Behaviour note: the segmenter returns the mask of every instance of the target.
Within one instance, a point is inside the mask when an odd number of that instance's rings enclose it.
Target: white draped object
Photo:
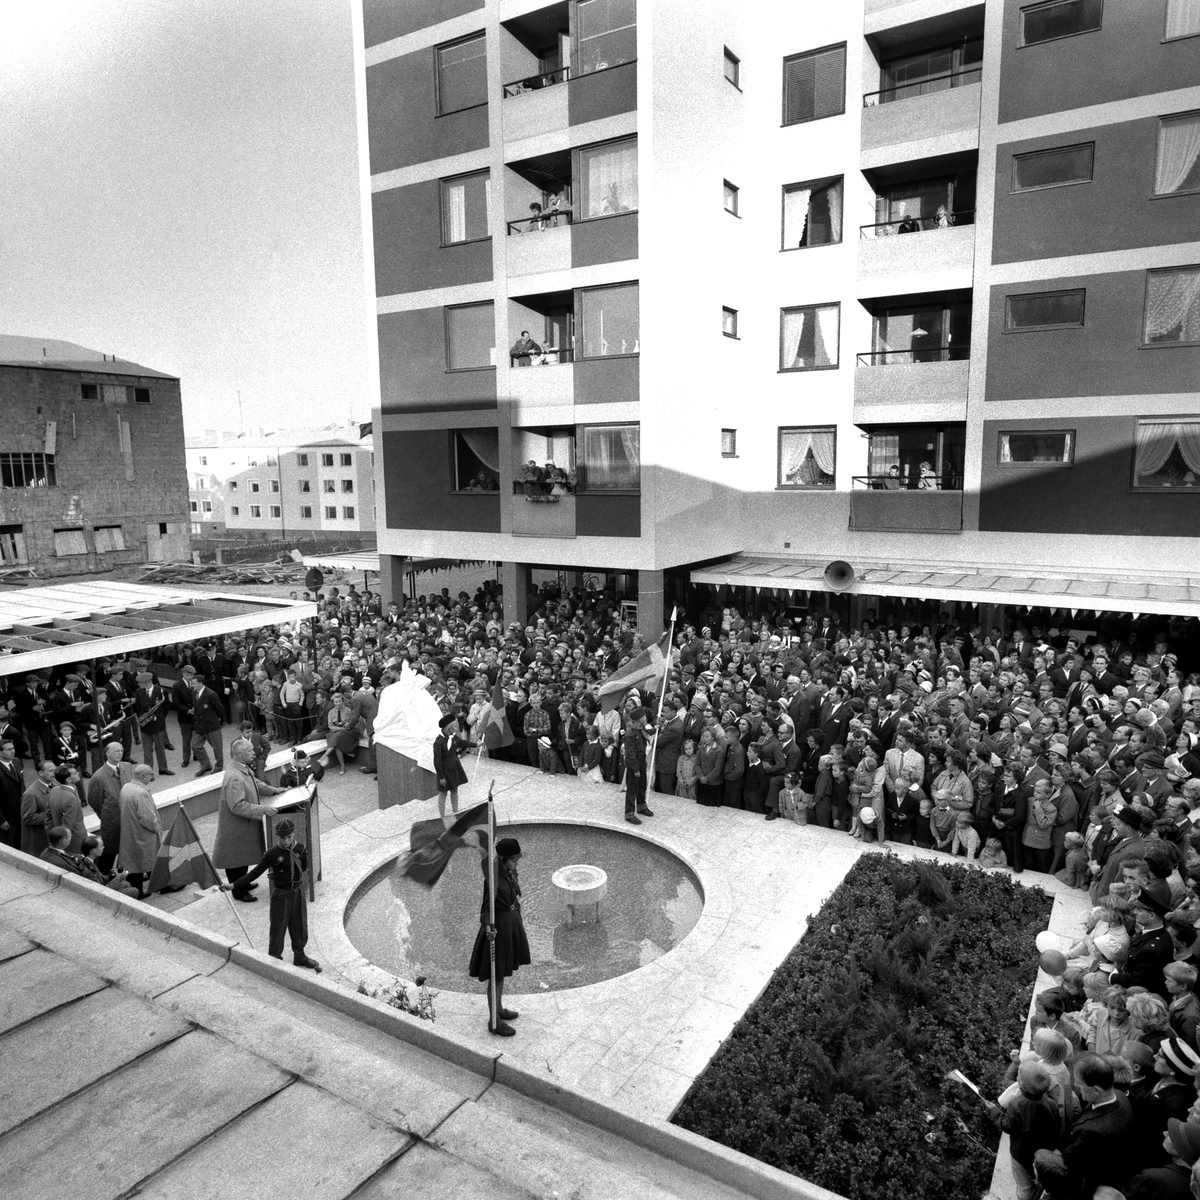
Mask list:
[[[470,450],[489,471],[499,474],[498,429],[483,429],[466,429],[460,431],[462,438]]]
[[[583,460],[586,470],[587,488],[637,488],[640,483],[640,429],[636,426],[596,426],[583,429]]]
[[[626,141],[581,152],[583,172],[583,217],[593,217],[637,210],[638,204],[637,139]]]
[[[1166,18],[1165,38],[1170,39],[1190,36],[1200,33],[1200,0],[1168,0]]]
[[[1155,194],[1168,194],[1178,191],[1184,184],[1200,157],[1200,114],[1190,114],[1180,117],[1160,120],[1158,141],[1155,186]]]
[[[780,481],[782,485],[809,486],[821,483],[821,475],[833,477],[835,473],[836,430],[811,428],[785,431],[781,448]]]
[[[839,359],[839,327],[840,309],[835,305],[816,308],[818,339],[816,349],[816,366],[836,366]]]
[[[805,325],[806,309],[784,311],[783,319],[781,367],[785,369],[805,365],[800,353],[800,345]]]
[[[423,769],[433,772],[433,744],[440,731],[441,709],[428,691],[430,680],[412,670],[410,663],[404,661],[400,680],[384,688],[379,697],[379,707],[374,726],[374,741],[414,761]]]
[[[1153,476],[1162,470],[1176,445],[1190,471],[1200,474],[1200,422],[1176,421],[1143,421],[1138,423],[1136,440],[1135,477],[1142,478]]]
[[[809,215],[809,207],[812,191],[809,187],[787,190],[784,195],[784,243],[786,247],[798,247],[803,239]]]
[[[1171,341],[1189,342],[1200,341],[1200,268],[1154,271],[1149,274],[1146,302],[1145,337],[1148,342]],[[1171,336],[1176,329],[1180,330],[1177,336]]]
[[[466,240],[466,182],[454,182],[446,185],[447,217],[448,225],[446,237],[448,242],[453,243]]]
[[[842,218],[843,186],[840,181],[829,186],[827,190],[831,229],[831,242],[840,243],[842,236]]]

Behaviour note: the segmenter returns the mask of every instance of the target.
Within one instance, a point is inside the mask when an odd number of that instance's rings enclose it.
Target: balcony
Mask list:
[[[914,218],[861,226],[859,254],[860,295],[893,295],[941,290],[970,288],[973,280],[975,242],[974,211],[967,211],[926,218]]]
[[[571,538],[576,537],[576,498],[572,490],[553,495],[550,484],[514,481],[512,503],[512,532],[514,536],[533,536]],[[565,484],[565,488],[573,488],[574,484]]]
[[[855,405],[880,406],[884,405],[905,408],[938,406],[937,415],[946,420],[965,419],[969,370],[969,345],[929,349],[858,353],[855,377]]]
[[[572,264],[572,242],[570,213],[562,212],[554,217],[555,224],[546,226],[546,218],[533,217],[507,223],[508,236],[506,240],[508,273],[510,277],[568,270]]]
[[[977,149],[981,93],[980,68],[976,67],[942,76],[894,86],[864,96],[861,132],[861,166],[864,170],[898,161]]]
[[[938,532],[957,533],[962,531],[963,494],[961,477],[952,480],[958,487],[949,489],[938,486],[925,489],[904,487],[895,476],[853,476],[849,529],[858,532]]]
[[[570,76],[569,67],[555,70],[504,85],[503,92],[504,97],[501,113],[504,141],[510,142],[567,129],[570,123],[569,108],[569,92],[567,86],[554,86],[566,83]]]
[[[870,37],[885,31],[918,23],[923,27],[960,19],[964,11],[982,8],[981,0],[866,0],[864,8],[864,32]]]

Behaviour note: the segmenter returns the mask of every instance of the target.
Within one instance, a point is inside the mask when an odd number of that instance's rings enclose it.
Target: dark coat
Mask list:
[[[1135,933],[1131,939],[1128,953],[1119,973],[1112,975],[1112,983],[1126,988],[1140,986],[1166,999],[1167,995],[1163,968],[1173,960],[1173,948],[1169,933],[1163,928]]]
[[[443,790],[456,789],[467,784],[468,778],[458,756],[458,743],[456,739],[448,738],[444,732],[438,735],[433,744],[434,772],[437,778],[439,788]]]
[[[140,687],[135,696],[135,706],[138,717],[144,717],[153,710],[154,715],[144,724],[139,723],[142,733],[153,735],[166,732],[166,716],[170,703],[170,698],[160,685],[152,684],[149,691]]]
[[[210,688],[206,686],[198,692],[194,692],[194,706],[193,727],[196,733],[207,733],[219,730],[223,724],[225,713],[218,695]]]
[[[0,766],[0,821],[9,825],[8,831],[0,831],[0,842],[19,849],[21,842],[21,799],[26,787],[22,770],[18,762],[14,760],[12,764]]]
[[[667,774],[675,774],[682,747],[684,732],[684,721],[677,716],[665,724],[659,732],[655,760],[656,770]]]

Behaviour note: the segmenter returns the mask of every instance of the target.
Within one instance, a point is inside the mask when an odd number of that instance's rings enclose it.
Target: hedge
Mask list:
[[[1033,939],[1047,925],[1052,901],[1044,892],[974,868],[899,860],[894,855],[868,854],[859,859],[810,924],[809,929],[690,1089],[672,1119],[674,1123],[855,1200],[962,1200],[980,1195],[989,1185],[998,1143],[997,1130],[965,1088],[943,1079],[956,1066],[994,1097],[1026,1020],[1038,963]]]

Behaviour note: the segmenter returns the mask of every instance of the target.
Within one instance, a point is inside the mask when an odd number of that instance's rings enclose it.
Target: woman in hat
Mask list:
[[[513,1036],[516,1030],[508,1023],[518,1017],[518,1012],[504,1008],[502,1000],[505,980],[521,967],[531,963],[530,950],[521,915],[520,902],[521,891],[517,868],[521,855],[521,847],[516,838],[500,838],[496,844],[495,926],[488,925],[490,913],[487,854],[483,854],[484,889],[480,915],[480,928],[475,941],[468,969],[472,978],[487,983],[491,978],[491,959],[488,942],[494,942],[496,991],[494,1015],[489,1010],[489,1031],[500,1036]]]
[[[452,813],[458,813],[458,789],[469,781],[459,758],[463,745],[457,736],[459,730],[457,716],[454,712],[443,716],[438,723],[440,731],[433,744],[434,773],[437,779],[439,813],[445,821],[445,805],[448,794],[450,798]]]

